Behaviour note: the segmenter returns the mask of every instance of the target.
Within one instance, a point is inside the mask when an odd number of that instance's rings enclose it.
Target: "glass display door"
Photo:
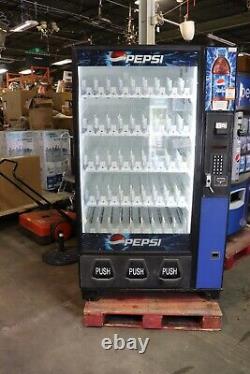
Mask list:
[[[83,233],[103,233],[190,234],[193,199],[195,156],[198,70],[197,66],[90,66],[78,67],[79,83],[79,121],[82,228]]]

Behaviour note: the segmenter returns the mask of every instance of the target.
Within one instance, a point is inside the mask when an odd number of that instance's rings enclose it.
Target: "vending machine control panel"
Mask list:
[[[204,196],[228,195],[231,171],[232,137],[233,125],[234,118],[232,113],[212,112],[214,113],[207,113],[206,122],[205,156],[205,163],[204,168],[206,179],[204,190]]]

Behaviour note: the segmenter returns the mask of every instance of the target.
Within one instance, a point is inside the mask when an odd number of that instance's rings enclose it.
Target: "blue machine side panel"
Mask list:
[[[199,245],[198,256],[197,278],[196,283],[196,289],[220,289],[222,285],[223,268],[226,236],[228,208],[228,198],[220,197],[222,198],[208,198],[202,198],[201,212]],[[212,257],[212,252],[219,252],[219,258]]]

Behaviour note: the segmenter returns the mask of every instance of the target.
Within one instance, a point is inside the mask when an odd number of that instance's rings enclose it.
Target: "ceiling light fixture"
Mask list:
[[[28,75],[32,73],[32,70],[30,69],[27,69],[20,71],[19,74],[26,75]]]
[[[38,22],[34,20],[26,20],[25,22],[16,26],[9,30],[12,32],[23,32],[33,28],[38,25]]]
[[[155,25],[157,33],[158,32],[160,32],[160,27],[166,23],[173,25],[179,28],[181,34],[183,39],[186,41],[192,41],[195,35],[195,22],[191,20],[189,20],[189,0],[187,0],[187,13],[184,17],[184,21],[180,23],[171,20],[167,18],[165,18],[163,13],[159,8],[159,3],[157,2],[155,15],[153,18],[153,24]]]
[[[195,35],[195,22],[191,20],[185,19],[181,24],[180,22],[179,28],[180,26],[180,31],[182,36],[185,41],[192,41]]]
[[[236,43],[232,42],[228,40],[217,36],[213,34],[209,33],[208,35],[207,33],[207,37],[212,40],[214,40],[221,43],[229,46],[234,47],[236,46]]]
[[[72,63],[72,60],[70,59],[65,59],[63,60],[52,63],[54,64],[51,65],[56,66],[60,66],[70,64]]]

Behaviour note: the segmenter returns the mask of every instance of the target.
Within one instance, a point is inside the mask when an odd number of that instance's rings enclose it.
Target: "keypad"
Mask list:
[[[217,155],[213,155],[213,159],[212,172],[213,175],[222,175],[223,173],[223,164],[224,162],[223,155],[219,154],[215,154]]]

